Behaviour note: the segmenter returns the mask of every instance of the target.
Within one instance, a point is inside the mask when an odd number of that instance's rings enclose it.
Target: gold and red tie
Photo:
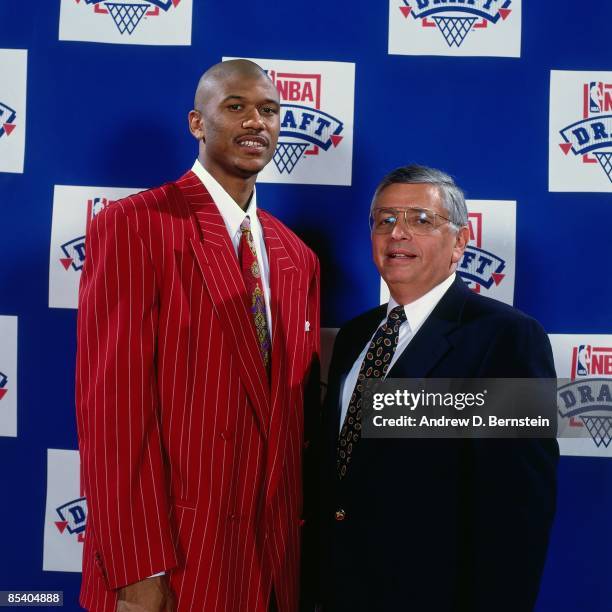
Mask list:
[[[260,269],[250,227],[250,219],[247,215],[240,226],[241,236],[238,254],[242,273],[246,287],[249,306],[253,319],[256,333],[264,365],[269,377],[270,373],[271,341],[268,326],[264,293]]]
[[[362,398],[365,378],[384,378],[387,372],[397,346],[399,335],[399,329],[402,323],[407,320],[403,306],[397,306],[390,311],[386,321],[376,332],[369,345],[359,370],[357,382],[351,396],[345,419],[339,436],[337,450],[337,472],[340,479],[344,478],[351,460],[355,444],[360,440],[362,415]]]

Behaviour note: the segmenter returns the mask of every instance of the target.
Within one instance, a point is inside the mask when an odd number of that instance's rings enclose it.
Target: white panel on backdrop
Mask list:
[[[553,192],[612,192],[612,72],[594,71],[551,71],[550,84],[549,145],[549,190]]]
[[[259,175],[259,182],[306,184],[351,185],[352,169],[355,64],[342,62],[292,61],[288,60],[247,58],[255,62],[267,71],[279,91],[281,102],[281,128],[279,142],[273,160]]]
[[[192,26],[192,0],[61,0],[59,31],[59,40],[146,45],[190,45]]]
[[[47,456],[47,491],[44,534],[43,571],[81,572],[83,546],[87,516],[87,507],[85,498],[80,495],[80,463],[78,451],[70,450],[48,449]]]
[[[27,50],[0,49],[0,172],[22,173],[24,165],[26,121],[27,60]]]
[[[0,316],[0,436],[17,437],[17,388],[18,318],[13,316]]]
[[[516,202],[496,200],[468,200],[470,240],[463,257],[457,267],[457,272],[473,291],[512,305],[514,297],[515,277],[516,229]],[[382,279],[380,298],[382,304],[389,300],[389,290]]]
[[[559,427],[559,444],[561,454],[575,456],[612,457],[612,397],[609,392],[612,388],[612,335],[590,334],[550,334],[557,375],[560,379],[568,379],[572,382],[560,388],[559,401],[560,422]],[[584,384],[588,382],[591,389],[589,399],[589,391]]]
[[[449,2],[436,0],[389,0],[389,41],[388,50],[389,54],[420,55],[477,56],[521,57],[521,0],[466,0]]]
[[[77,308],[79,282],[85,256],[85,236],[90,222],[108,203],[138,192],[143,189],[130,188],[71,186],[55,185],[54,193],[49,270],[49,308]]]

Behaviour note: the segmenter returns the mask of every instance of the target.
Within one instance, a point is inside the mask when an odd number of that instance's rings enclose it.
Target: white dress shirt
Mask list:
[[[451,274],[447,279],[416,300],[404,306],[406,321],[401,324],[398,336],[398,343],[394,354],[387,371],[391,369],[443,296],[455,280],[455,274]],[[341,399],[340,432],[344,422],[352,394],[356,384],[360,368],[372,339],[376,332],[385,322],[390,311],[399,305],[394,299],[390,298],[387,308],[387,314],[381,322],[348,373],[341,390]]]
[[[262,229],[257,214],[256,187],[253,188],[253,193],[246,211],[243,210],[211,174],[207,172],[197,158],[191,170],[196,174],[212,197],[223,219],[237,256],[241,237],[240,226],[248,214],[250,221],[250,226],[259,266],[263,273],[261,277],[265,302],[268,328],[271,338],[272,332],[272,324],[270,304],[270,277],[269,264]]]

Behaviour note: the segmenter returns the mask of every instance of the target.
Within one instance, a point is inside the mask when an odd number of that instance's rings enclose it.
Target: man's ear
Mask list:
[[[464,226],[459,228],[456,234],[455,241],[452,254],[452,263],[457,264],[462,257],[469,240],[469,228],[466,226]]]
[[[188,115],[188,122],[190,131],[193,136],[198,140],[206,141],[205,140],[204,120],[200,111],[196,110],[191,110]]]

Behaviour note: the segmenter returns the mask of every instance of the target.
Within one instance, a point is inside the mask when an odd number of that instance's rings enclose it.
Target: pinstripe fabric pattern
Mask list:
[[[273,342],[270,386],[262,363],[238,261],[217,208],[197,177],[190,171],[178,181],[116,202],[96,217],[87,236],[88,253],[82,277],[79,303],[76,401],[83,487],[89,510],[80,604],[91,610],[115,610],[114,590],[163,570],[169,573],[180,611],[265,612],[272,583],[281,612],[297,610],[298,591],[304,384],[319,349],[319,286],[317,258],[292,232],[265,211],[259,211],[269,259]]]

